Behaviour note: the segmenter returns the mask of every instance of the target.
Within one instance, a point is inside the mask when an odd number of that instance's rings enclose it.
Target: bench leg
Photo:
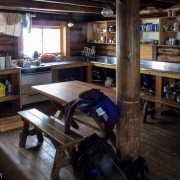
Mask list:
[[[21,130],[20,135],[19,147],[25,147],[27,137],[29,134],[29,122],[25,121],[27,120],[22,120],[24,121],[22,132]]]
[[[142,122],[145,123],[146,123],[146,120],[148,107],[149,102],[147,101],[145,101],[143,111],[143,115]]]
[[[70,159],[71,161],[70,157],[67,157],[63,149],[64,148],[56,147],[56,152],[55,156],[52,170],[51,175],[51,177],[52,179],[59,178],[60,169],[70,164]]]
[[[154,117],[155,109],[155,103],[150,102],[152,103],[150,103],[151,113],[151,119],[152,119],[156,118]]]
[[[38,140],[38,144],[41,144],[43,142],[44,138],[42,132],[36,129],[37,133],[36,135]]]

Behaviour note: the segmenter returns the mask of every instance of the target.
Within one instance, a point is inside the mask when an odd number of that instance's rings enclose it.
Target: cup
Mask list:
[[[5,67],[5,57],[0,57],[0,65],[1,67]]]

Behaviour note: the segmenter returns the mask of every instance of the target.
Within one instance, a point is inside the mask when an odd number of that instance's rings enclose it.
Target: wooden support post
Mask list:
[[[90,66],[86,66],[86,82],[91,83],[92,83],[92,65],[88,65]]]
[[[155,95],[158,97],[162,98],[162,93],[163,93],[162,89],[163,83],[163,78],[160,76],[156,76],[156,83],[155,87],[156,87],[155,91]],[[156,103],[155,106],[155,108],[159,108],[161,105],[162,104]]]
[[[116,69],[116,75],[117,89],[116,93],[117,99],[117,103],[120,114],[119,120],[117,125],[116,134],[116,148],[117,154],[122,160],[129,161],[136,159],[139,155],[140,151],[140,46],[139,41],[140,37],[140,33],[139,29],[140,25],[140,16],[139,14],[140,0],[116,0],[116,38],[117,36],[116,51],[117,62]]]

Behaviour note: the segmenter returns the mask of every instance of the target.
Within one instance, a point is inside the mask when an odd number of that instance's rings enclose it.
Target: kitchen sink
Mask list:
[[[116,57],[112,57],[102,56],[96,56],[96,59],[90,62],[95,63],[105,64],[116,65]]]

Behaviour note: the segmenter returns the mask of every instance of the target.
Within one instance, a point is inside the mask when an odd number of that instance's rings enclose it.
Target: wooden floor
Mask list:
[[[149,168],[149,172],[146,177],[146,179],[153,180],[180,180],[180,121],[176,121],[169,118],[165,118],[156,114],[156,119],[152,120],[148,117],[146,124],[141,124],[141,154],[147,161]],[[5,131],[0,134],[0,147],[7,153],[9,153],[9,155],[19,167],[22,166],[22,168],[26,169],[27,174],[29,173],[32,179],[50,179],[50,175],[52,167],[53,162],[53,158],[55,154],[55,150],[52,144],[45,136],[45,140],[41,146],[36,146],[37,141],[35,137],[28,137],[26,148],[18,148],[19,136],[19,132],[22,128],[16,128],[23,125],[18,123],[19,119],[14,115],[17,115],[15,111],[1,112],[1,114],[0,118],[3,118],[8,115],[15,116],[14,118],[0,119],[0,130]],[[55,111],[50,102],[43,102],[45,103],[33,104],[33,105],[24,107],[23,109],[36,108],[41,111],[49,115],[54,115]],[[60,179],[65,180],[79,180],[79,177],[77,178],[74,173],[71,166],[66,166],[68,167],[62,169],[60,173]],[[80,132],[83,136],[87,136],[93,133],[99,134],[99,131],[83,124],[78,122],[80,128]],[[91,121],[94,126],[95,123],[91,120],[87,119],[86,118],[87,122]],[[13,128],[11,121],[12,121],[16,124]],[[7,171],[3,171],[3,173],[10,173]],[[11,173],[13,177],[16,176]],[[1,168],[0,170],[0,176],[1,174]]]

